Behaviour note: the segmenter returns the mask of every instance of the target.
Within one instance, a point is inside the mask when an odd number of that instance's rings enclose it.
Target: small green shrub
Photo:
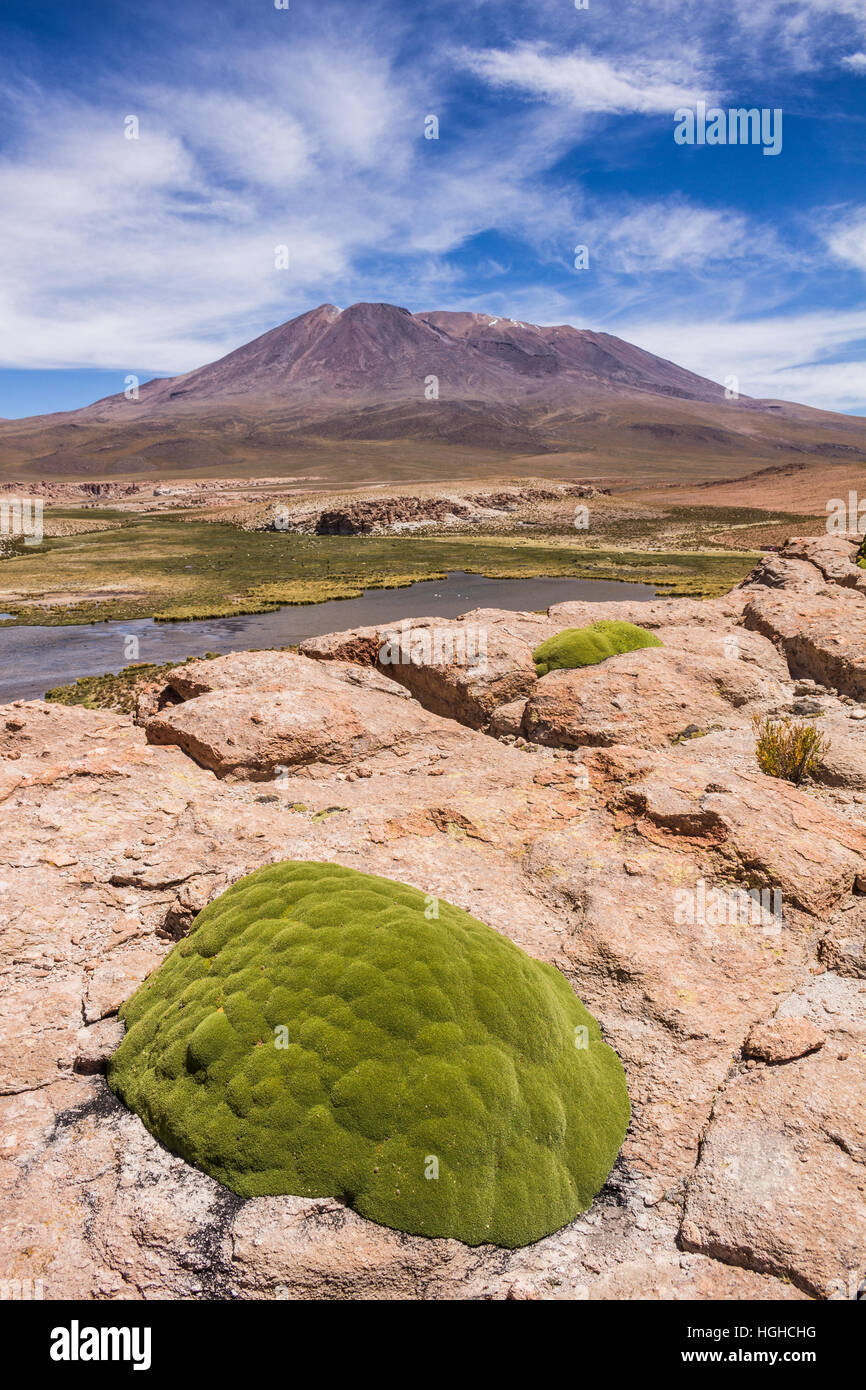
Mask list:
[[[566,629],[541,643],[532,654],[539,678],[555,669],[569,669],[599,663],[611,656],[643,648],[663,646],[661,640],[650,632],[629,622],[602,620],[586,627]]]
[[[753,723],[756,735],[756,757],[760,768],[766,775],[787,780],[798,784],[813,771],[821,756],[829,750],[831,740],[812,724],[785,717],[778,720],[756,717]]]
[[[339,1196],[367,1218],[409,1233],[516,1247],[549,1235],[587,1208],[607,1177],[629,1125],[629,1102],[622,1065],[562,974],[458,908],[403,884],[325,863],[290,861],[261,869],[235,884],[199,914],[191,930],[120,1010],[129,1031],[108,1065],[108,1084],[165,1145],[241,1195]]]

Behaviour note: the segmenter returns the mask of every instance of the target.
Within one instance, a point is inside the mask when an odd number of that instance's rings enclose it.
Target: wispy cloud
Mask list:
[[[824,219],[824,237],[830,253],[840,262],[855,269],[866,273],[866,205],[858,208],[835,210]]]
[[[759,318],[711,319],[701,323],[685,320],[625,323],[623,335],[643,347],[719,382],[735,374],[741,392],[751,396],[803,401],[829,410],[851,410],[866,403],[866,360],[832,360],[864,336],[863,312],[816,312]]]
[[[617,63],[583,49],[565,53],[552,51],[548,46],[520,43],[511,48],[463,53],[463,61],[470,70],[494,87],[515,89],[531,96],[560,102],[580,112],[611,114],[672,112],[675,107],[707,95],[706,88],[689,64],[677,73],[677,64],[654,62]]]
[[[752,226],[749,218],[744,215],[698,205],[678,196],[665,200],[646,200],[618,199],[605,209],[597,206],[582,224],[594,249],[596,260],[608,271],[619,271],[631,275],[663,270],[695,270],[746,259],[752,268],[760,258],[781,253],[772,230],[761,230]]]
[[[286,91],[284,74],[269,74],[270,56],[262,53],[255,90],[150,86],[131,104],[89,105],[46,94],[20,115],[25,127],[19,151],[0,160],[0,306],[5,324],[3,355],[8,365],[118,365],[134,361],[156,371],[180,371],[201,362],[203,353],[233,346],[238,328],[286,316],[318,285],[341,286],[353,258],[372,244],[386,249],[408,208],[394,206],[411,139],[406,96],[379,57],[347,49],[337,61],[317,50],[298,57],[298,80]],[[384,158],[391,172],[386,182],[371,182],[368,172]],[[288,246],[289,269],[276,269],[275,247]],[[138,139],[125,138],[125,116],[139,120]]]

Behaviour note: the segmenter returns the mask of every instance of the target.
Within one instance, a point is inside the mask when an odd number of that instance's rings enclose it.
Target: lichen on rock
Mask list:
[[[408,1233],[516,1247],[554,1232],[590,1205],[614,1163],[630,1118],[623,1066],[564,977],[461,909],[406,885],[328,863],[290,861],[262,868],[235,884],[201,912],[190,932],[120,1010],[129,1031],[108,1066],[109,1085],[164,1144],[242,1196],[337,1196],[374,1221]]]

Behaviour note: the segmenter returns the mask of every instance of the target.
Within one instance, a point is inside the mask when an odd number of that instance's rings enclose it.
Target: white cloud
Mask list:
[[[780,70],[783,65],[794,71],[805,72],[838,63],[839,50],[850,42],[866,36],[866,2],[862,0],[734,0],[733,27],[742,36],[738,49],[758,67],[766,71]],[[768,54],[771,55],[772,68],[768,68]]]
[[[293,54],[292,82],[271,54],[240,55],[233,81],[214,88],[167,84],[143,89],[132,106],[106,102],[98,107],[35,91],[16,113],[22,127],[18,149],[0,160],[0,305],[3,327],[0,364],[21,367],[65,366],[136,367],[154,373],[186,371],[320,299],[338,297],[356,258],[373,245],[385,254],[395,238],[408,247],[412,189],[402,186],[407,157],[419,142],[421,118],[411,127],[412,105],[405,86],[394,81],[382,56],[347,45],[337,56],[321,48]],[[139,139],[124,138],[124,116],[139,117]],[[275,247],[289,246],[289,270],[275,269]],[[253,87],[245,86],[244,63],[253,68]],[[369,177],[373,165],[385,176]]]
[[[828,248],[838,260],[859,270],[866,272],[866,207],[845,215],[836,213],[832,225],[827,226],[825,235]]]
[[[738,213],[699,206],[680,198],[639,203],[617,201],[607,212],[594,211],[581,226],[597,267],[632,274],[658,270],[696,270],[715,263],[766,254],[776,244],[773,234],[752,229],[747,218]]]
[[[537,182],[539,156],[563,147],[564,134],[552,135],[544,112],[528,123],[516,119],[493,162],[483,141],[455,140],[445,160],[422,134],[430,93],[415,93],[410,79],[397,80],[380,54],[346,46],[342,53],[314,49],[294,56],[289,86],[283,58],[239,55],[234,88],[163,85],[144,89],[137,104],[91,107],[38,93],[18,113],[24,127],[18,152],[0,161],[0,305],[3,327],[0,365],[27,367],[90,366],[173,374],[193,368],[323,299],[346,303],[365,297],[419,298],[428,282],[447,290],[457,273],[440,258],[472,236],[497,226],[535,242],[549,237],[552,218],[564,245],[573,219],[570,196],[543,189]],[[376,257],[375,288],[356,266],[371,254]],[[140,139],[124,138],[124,116],[139,117]],[[274,268],[275,246],[289,247],[289,270]]]
[[[816,311],[797,315],[733,320],[688,320],[621,323],[611,330],[644,348],[720,383],[729,375],[737,375],[741,394],[802,402],[821,408],[841,411],[862,408],[866,399],[866,360],[830,361],[864,336],[863,312],[850,311],[833,314]]]
[[[842,59],[842,66],[847,67],[856,72],[866,74],[866,52],[856,52],[847,56]]]
[[[219,170],[223,177],[276,188],[294,183],[312,171],[315,143],[311,132],[291,113],[275,109],[272,103],[215,92],[187,93],[166,89],[151,94],[151,104],[163,126],[183,128],[203,164]]]
[[[689,65],[671,75],[672,63],[637,62],[616,64],[583,50],[572,53],[555,53],[546,46],[523,43],[507,50],[495,49],[465,53],[462,60],[474,73],[493,86],[514,88],[533,96],[563,103],[581,112],[612,114],[671,112],[680,105],[692,103],[709,94]]]

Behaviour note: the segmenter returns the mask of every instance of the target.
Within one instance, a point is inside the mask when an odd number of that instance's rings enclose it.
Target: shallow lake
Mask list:
[[[567,600],[650,600],[657,594],[654,586],[628,582],[553,578],[498,579],[456,571],[445,579],[421,581],[403,588],[366,590],[359,598],[299,606],[285,606],[273,612],[177,623],[146,619],[51,627],[23,626],[0,629],[0,704],[21,698],[39,698],[50,688],[87,676],[119,671],[126,665],[141,662],[161,664],[207,653],[288,646],[323,633],[423,616],[455,617],[480,606],[531,612]]]

